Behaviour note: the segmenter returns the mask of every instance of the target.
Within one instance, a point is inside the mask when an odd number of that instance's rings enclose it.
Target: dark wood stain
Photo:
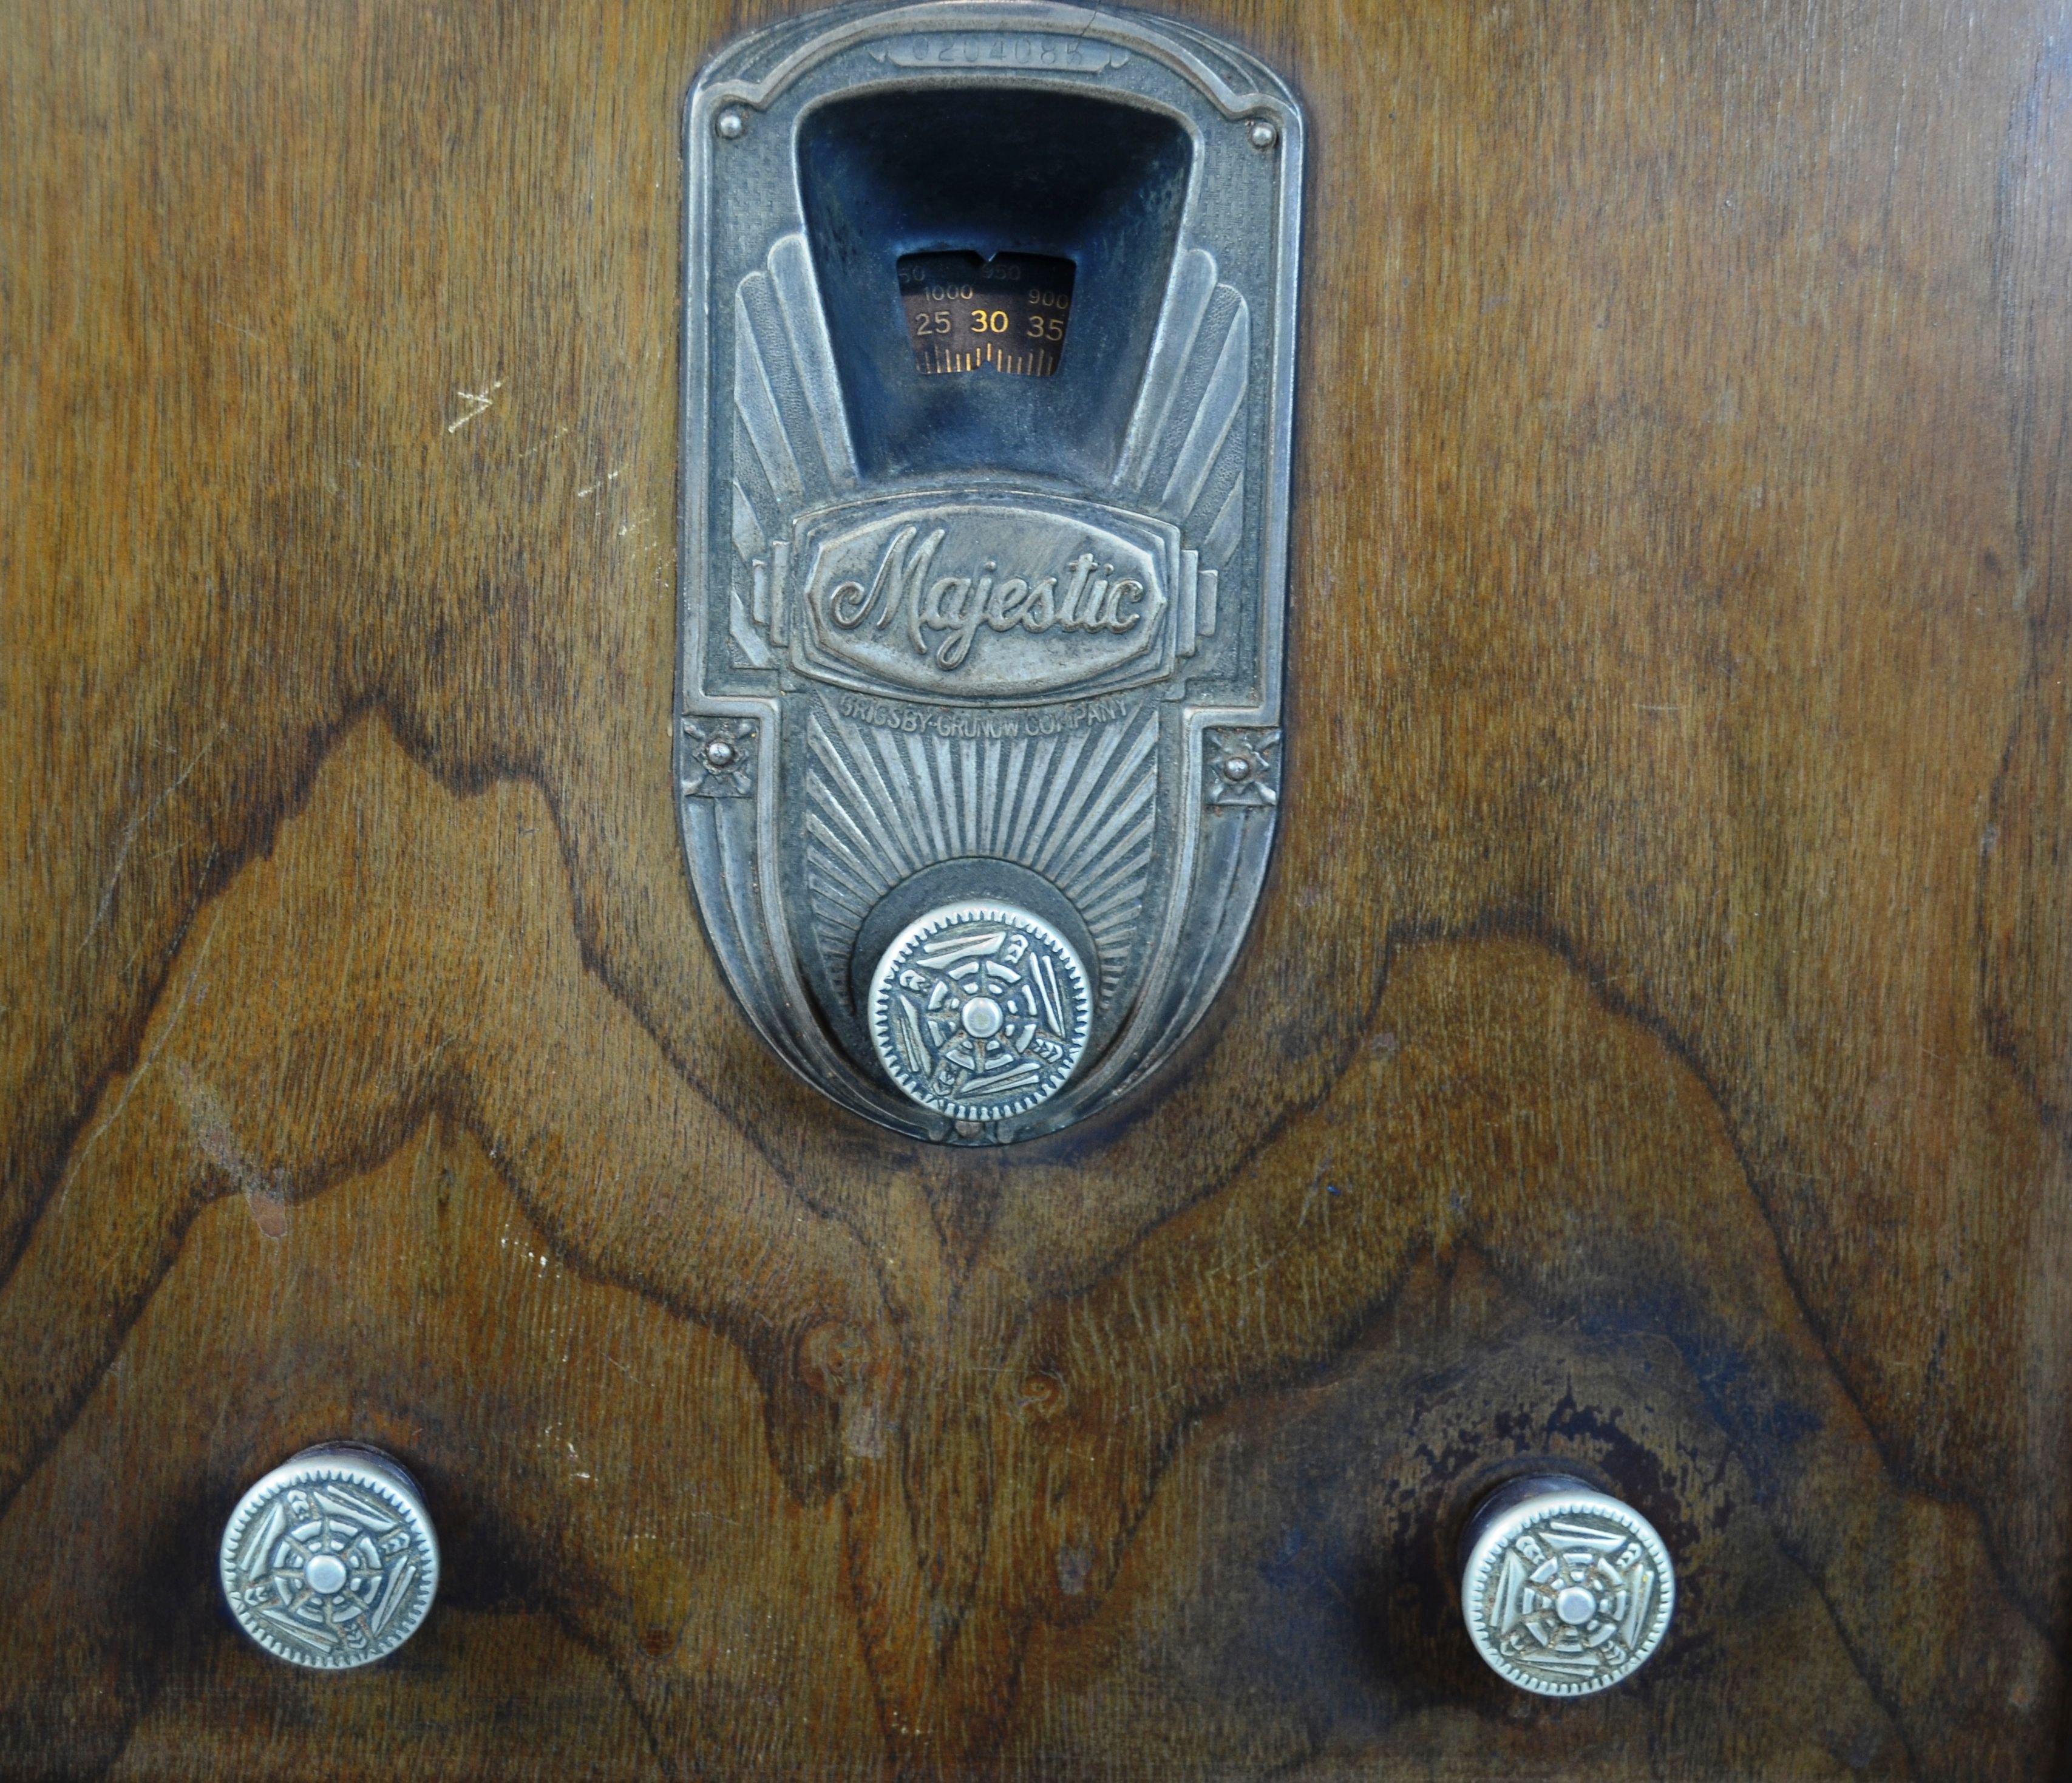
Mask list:
[[[1293,74],[1313,114],[1284,844],[1241,968],[1178,1071],[1096,1125],[996,1157],[922,1148],[842,1116],[788,1078],[748,1033],[703,946],[668,799],[681,98],[704,57],[776,6],[643,0],[556,9],[12,4],[0,26],[0,1773],[72,1777],[2033,1775],[2057,1766],[2072,1568],[2072,69],[2063,6],[1194,4]],[[242,1643],[213,1597],[213,1541],[241,1485],[298,1445],[348,1434],[392,1448],[424,1481],[450,1555],[442,1607],[396,1660],[347,1679],[295,1677]],[[1685,1594],[1669,1646],[1628,1689],[1581,1704],[1528,1702],[1482,1669],[1459,1631],[1452,1545],[1480,1491],[1551,1459],[1630,1497],[1677,1548]]]

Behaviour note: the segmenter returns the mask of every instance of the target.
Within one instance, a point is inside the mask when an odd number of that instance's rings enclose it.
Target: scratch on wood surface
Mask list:
[[[198,1148],[207,1159],[236,1185],[261,1234],[270,1239],[286,1237],[289,1226],[287,1180],[282,1171],[261,1172],[250,1161],[236,1140],[229,1111],[216,1091],[185,1061],[175,1061],[168,1068],[168,1081]]]
[[[146,824],[179,791],[220,738],[228,725],[220,722],[208,740],[199,749],[173,781],[134,815],[126,828],[115,861],[93,917],[74,955],[76,959],[83,953],[99,931],[111,909],[117,887],[136,839]]]
[[[194,965],[183,980],[179,995],[146,1055],[124,1084],[121,1093],[74,1153],[57,1200],[62,1205],[85,1159],[90,1155],[98,1141],[120,1115],[138,1087],[147,1075],[187,1010],[216,935],[221,914],[219,906],[212,914],[209,927],[199,946]]]
[[[463,402],[470,405],[467,412],[447,424],[445,431],[450,434],[455,433],[493,405],[494,393],[503,387],[504,380],[499,379],[490,384],[483,392],[477,392],[457,388],[455,393]]]
[[[862,1459],[882,1459],[886,1449],[886,1430],[883,1419],[877,1406],[868,1402],[845,1408],[842,1422],[843,1441],[850,1453]]]

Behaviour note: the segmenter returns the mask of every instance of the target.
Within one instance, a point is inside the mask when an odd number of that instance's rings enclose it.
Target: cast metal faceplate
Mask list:
[[[1027,0],[940,0],[822,12],[737,41],[702,74],[686,109],[687,280],[676,790],[690,869],[709,939],[750,1019],[791,1066],[843,1105],[906,1133],[947,1142],[1001,1143],[1063,1128],[1127,1094],[1172,1054],[1213,998],[1250,923],[1276,826],[1302,117],[1288,88],[1251,55],[1187,24]],[[937,906],[976,901],[1022,912],[1086,963],[1092,1013],[1075,1073],[1035,1106],[989,1121],[955,1119],[981,1091],[928,1105],[872,1044],[872,976],[894,939]],[[960,249],[1074,261],[1071,330],[1044,377],[917,372],[894,269],[898,257]],[[956,318],[968,331],[1009,323],[1005,310]]]

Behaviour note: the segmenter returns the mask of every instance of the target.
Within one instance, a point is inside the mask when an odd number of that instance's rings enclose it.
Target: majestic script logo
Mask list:
[[[835,627],[851,631],[869,622],[882,631],[897,622],[915,650],[945,671],[956,671],[968,659],[981,625],[993,631],[1127,633],[1144,622],[1145,583],[1134,577],[1116,574],[1113,563],[1098,565],[1095,553],[1083,549],[1058,573],[998,574],[996,559],[988,558],[976,574],[931,576],[948,529],[939,526],[921,538],[919,527],[909,524],[888,540],[869,586],[853,578],[837,583],[827,594],[827,613]]]
[[[922,506],[909,499],[802,516],[794,552],[806,568],[799,591],[805,622],[794,638],[795,664],[804,672],[866,688],[1001,700],[1067,690],[1094,692],[1155,679],[1171,671],[1169,588],[1182,553],[1170,527],[1092,504],[972,499]]]

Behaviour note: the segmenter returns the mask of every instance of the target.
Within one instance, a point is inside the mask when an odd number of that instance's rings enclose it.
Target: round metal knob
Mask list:
[[[220,1575],[228,1604],[244,1633],[269,1653],[294,1664],[319,1670],[366,1665],[395,1650],[416,1631],[428,1613],[438,1584],[439,1557],[435,1534],[413,1480],[393,1459],[360,1444],[331,1444],[305,1449],[260,1479],[244,1494],[226,1523],[219,1553]]]
[[[1630,1676],[1655,1652],[1667,1629],[1675,1604],[1674,1564],[1655,1528],[1630,1507],[1569,1476],[1544,1475],[1513,1481],[1479,1505],[1463,1534],[1462,1605],[1470,1637],[1484,1661],[1508,1681],[1527,1691],[1571,1697],[1606,1689]]]
[[[946,904],[920,917],[893,939],[875,968],[868,996],[868,1026],[880,1062],[894,1082],[916,1102],[960,1121],[988,1122],[1022,1112],[1048,1099],[1069,1079],[1084,1053],[1091,1025],[1092,996],[1087,975],[1076,952],[1056,927],[1016,906],[989,900]]]

